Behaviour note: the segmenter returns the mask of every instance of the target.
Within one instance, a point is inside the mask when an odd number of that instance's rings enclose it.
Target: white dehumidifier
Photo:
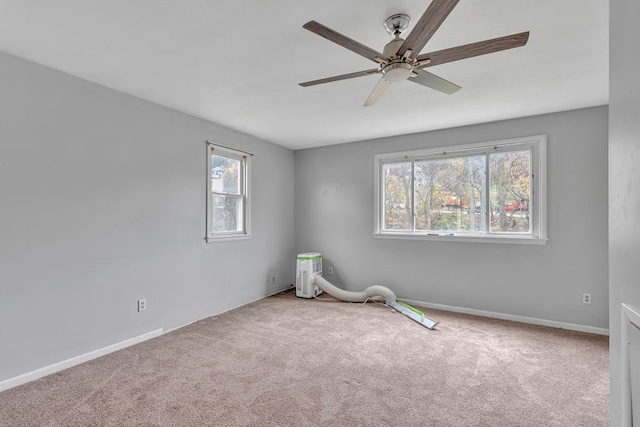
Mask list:
[[[296,296],[303,298],[313,298],[324,292],[338,299],[350,302],[367,302],[370,298],[381,297],[385,299],[385,305],[430,329],[434,329],[438,322],[425,316],[423,312],[403,302],[397,300],[394,292],[385,286],[375,285],[367,287],[364,291],[358,292],[349,291],[341,289],[332,284],[322,277],[322,257],[321,253],[313,252],[298,254],[297,259],[296,284]]]
[[[297,255],[296,282],[296,296],[303,298],[312,298],[324,292],[315,284],[314,279],[317,275],[322,275],[322,257],[320,253],[314,252],[302,253]]]

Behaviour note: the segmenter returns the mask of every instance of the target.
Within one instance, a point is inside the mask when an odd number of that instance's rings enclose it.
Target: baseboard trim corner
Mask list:
[[[4,391],[9,389],[35,380],[94,359],[156,337],[162,335],[164,331],[160,328],[132,338],[74,357],[19,375],[15,377],[0,381],[0,392]]]
[[[609,329],[593,327],[592,326],[575,324],[550,320],[535,318],[523,316],[472,309],[447,305],[430,303],[419,301],[400,298],[398,299],[416,306],[460,313],[511,321],[523,323],[550,327],[608,336],[609,334]]]

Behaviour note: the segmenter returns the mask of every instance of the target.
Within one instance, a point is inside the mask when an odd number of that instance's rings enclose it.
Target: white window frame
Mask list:
[[[251,162],[252,154],[244,151],[239,150],[215,143],[216,142],[206,141],[206,157],[207,161],[206,176],[206,190],[207,194],[206,201],[206,232],[204,240],[208,243],[235,240],[242,240],[251,238],[251,193],[250,189],[251,175]],[[214,232],[212,223],[213,201],[211,158],[212,154],[240,161],[240,194],[239,196],[223,193],[215,193],[218,195],[240,197],[242,201],[241,230],[229,232]]]
[[[495,243],[546,244],[547,238],[547,222],[546,165],[547,135],[536,135],[524,137],[478,143],[381,154],[374,155],[374,238],[380,238],[422,240]],[[531,149],[531,198],[530,203],[531,233],[525,233],[493,232],[489,231],[477,232],[449,232],[437,233],[424,231],[390,230],[383,230],[384,207],[383,203],[384,197],[383,193],[384,189],[382,169],[384,164],[402,161],[434,160],[462,156],[484,154],[491,152],[519,150],[517,149]]]

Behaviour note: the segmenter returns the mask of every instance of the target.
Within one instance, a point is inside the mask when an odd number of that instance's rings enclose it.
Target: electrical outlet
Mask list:
[[[271,281],[272,284],[275,284],[276,282],[276,276],[272,276]]]
[[[146,299],[142,299],[138,300],[138,312],[140,312],[145,311],[147,306],[146,303]]]
[[[328,267],[328,274],[331,275],[333,274],[333,267]]]
[[[591,295],[590,293],[583,293],[583,295],[582,302],[585,304],[591,304],[592,300]]]

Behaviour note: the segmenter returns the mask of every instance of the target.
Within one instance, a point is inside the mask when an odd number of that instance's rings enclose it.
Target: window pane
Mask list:
[[[448,240],[440,238],[431,238],[430,235],[453,236],[450,241],[479,241],[504,242],[515,241],[542,244],[547,240],[545,207],[546,135],[533,136],[449,147],[430,148],[406,152],[375,154],[377,204],[375,214],[375,231],[377,235],[394,238],[404,236],[428,240]]]
[[[229,232],[237,232],[243,230],[242,215],[242,205],[243,197],[212,195],[212,224],[214,233]]]
[[[440,231],[484,231],[486,222],[485,211],[485,156],[472,156],[446,159],[416,161],[415,168],[415,192],[416,230],[425,231],[429,230]]]
[[[382,171],[384,182],[384,219],[383,223],[386,230],[412,230],[413,226],[413,222],[411,208],[411,162],[404,162],[402,163],[395,163],[383,164]]]
[[[490,197],[492,209],[491,214],[491,231],[498,232],[515,232],[530,233],[529,211],[531,180],[531,150],[509,152],[496,153],[489,155],[490,169]]]
[[[238,195],[241,194],[240,188],[241,182],[240,178],[241,168],[241,161],[231,158],[213,155],[211,157],[211,167],[212,191]]]

